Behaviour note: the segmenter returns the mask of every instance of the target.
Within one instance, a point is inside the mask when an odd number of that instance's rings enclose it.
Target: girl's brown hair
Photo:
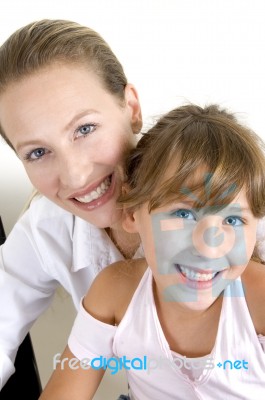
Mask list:
[[[72,63],[83,64],[98,75],[106,89],[120,100],[124,101],[124,89],[127,83],[127,79],[122,66],[108,45],[98,33],[89,28],[70,21],[62,20],[48,20],[43,20],[31,23],[23,27],[12,34],[0,48],[0,94],[12,83],[21,79],[55,62]],[[1,129],[1,134],[10,146],[13,147]]]
[[[244,186],[246,190],[248,202],[254,216],[259,218],[265,215],[265,162],[264,143],[254,132],[239,123],[233,115],[215,105],[211,105],[204,108],[194,105],[186,105],[173,110],[160,119],[142,138],[127,160],[126,173],[128,180],[129,191],[120,198],[120,203],[129,208],[135,208],[148,201],[150,211],[158,207],[179,199],[187,198],[194,201],[194,207],[201,207],[205,205],[222,207],[231,202]],[[198,180],[197,175],[204,175]]]

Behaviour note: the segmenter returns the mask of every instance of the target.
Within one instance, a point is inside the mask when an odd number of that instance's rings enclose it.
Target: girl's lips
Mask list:
[[[109,201],[115,191],[116,183],[116,181],[114,173],[113,174],[106,178],[103,179],[98,185],[93,187],[94,188],[89,192],[87,192],[87,194],[93,192],[93,189],[97,188],[98,187],[108,178],[109,178],[110,184],[107,186],[106,184],[106,190],[100,197],[90,201],[86,202],[82,202],[77,200],[76,197],[82,197],[85,198],[86,194],[84,193],[81,195],[73,197],[70,199],[74,205],[81,209],[85,211],[91,211],[103,205]]]
[[[176,267],[177,272],[181,277],[181,283],[185,285],[190,288],[200,290],[205,290],[213,287],[222,277],[222,275],[224,271],[220,271],[216,273],[213,277],[213,278],[206,280],[199,280],[191,279],[181,271],[179,264],[175,264],[175,269]],[[208,275],[212,273],[208,271],[207,272],[203,271],[198,271],[203,275]],[[189,270],[194,271],[192,268]],[[183,266],[185,268],[189,268],[184,266]]]

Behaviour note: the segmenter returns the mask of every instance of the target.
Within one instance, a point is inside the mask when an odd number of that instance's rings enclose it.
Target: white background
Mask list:
[[[145,121],[150,122],[149,117],[168,110],[187,101],[196,102],[203,105],[210,102],[217,102],[239,113],[239,117],[265,138],[264,128],[265,86],[265,30],[263,0],[97,0],[66,0],[62,1],[46,0],[0,0],[0,44],[15,30],[34,20],[45,18],[55,18],[70,19],[91,27],[99,32],[108,42],[123,64],[130,82],[135,84],[140,95]],[[0,142],[0,213],[4,220],[7,231],[11,228],[30,190],[30,186],[19,162],[6,145]]]
[[[150,122],[150,117],[189,101],[203,105],[210,102],[218,102],[236,112],[243,121],[247,123],[265,139],[264,119],[265,111],[265,29],[263,5],[265,0],[60,0],[0,0],[0,44],[15,30],[34,20],[46,18],[70,19],[93,28],[105,38],[121,61],[130,82],[136,84],[142,104],[144,120]],[[75,313],[71,305],[71,299],[62,300],[58,299],[31,331],[43,385],[51,373],[51,362],[53,355],[64,348]],[[7,146],[0,142],[0,214],[3,218],[7,232],[11,229],[31,189],[20,162]],[[119,376],[120,387],[112,375],[104,378],[103,389],[95,396],[96,400],[117,398],[126,385]]]

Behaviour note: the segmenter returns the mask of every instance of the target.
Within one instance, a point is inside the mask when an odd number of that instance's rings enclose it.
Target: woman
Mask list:
[[[1,303],[6,305],[0,312],[1,329],[0,340],[0,389],[14,370],[13,363],[19,345],[35,320],[50,304],[56,288],[61,285],[70,293],[76,307],[99,271],[112,262],[126,258],[136,257],[139,244],[138,235],[127,235],[120,225],[120,211],[116,207],[116,200],[120,192],[123,159],[126,152],[135,145],[135,138],[142,125],[141,112],[137,94],[133,86],[128,83],[121,65],[107,44],[96,32],[72,22],[56,20],[44,20],[26,26],[14,33],[0,48],[0,129],[2,135],[21,160],[33,185],[44,196],[36,196],[29,209],[18,222],[1,249],[0,289]]]

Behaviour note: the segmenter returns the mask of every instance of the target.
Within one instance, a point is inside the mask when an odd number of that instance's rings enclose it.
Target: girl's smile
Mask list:
[[[183,201],[164,206],[149,213],[147,203],[140,207],[134,212],[132,222],[134,227],[140,234],[147,262],[152,270],[155,282],[160,297],[176,303],[176,307],[180,303],[191,309],[205,309],[211,305],[222,292],[228,284],[236,279],[242,274],[248,263],[255,245],[256,237],[257,220],[252,214],[249,208],[245,192],[243,188],[232,203],[214,212],[211,208],[194,209]]]
[[[141,114],[136,92],[130,84],[124,88],[124,101],[117,98],[106,90],[98,75],[82,65],[55,64],[11,84],[0,97],[0,118],[2,127],[22,162],[32,183],[38,191],[63,208],[99,227],[106,227],[116,223],[121,216],[116,206],[116,200],[120,192],[121,184],[121,170],[125,152],[136,144],[133,133],[138,132],[141,124]]]
[[[180,279],[182,279],[183,283],[189,287],[196,290],[202,290],[212,288],[222,277],[222,271],[217,272],[205,271],[192,267],[176,264],[175,267],[177,273],[181,275]]]

